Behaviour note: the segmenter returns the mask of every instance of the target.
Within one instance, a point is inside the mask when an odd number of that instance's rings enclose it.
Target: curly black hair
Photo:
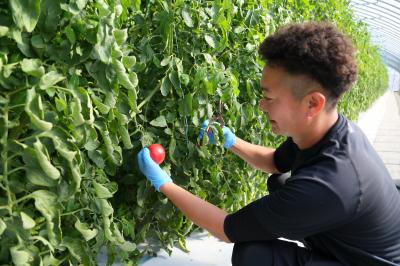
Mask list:
[[[324,88],[328,109],[335,107],[339,99],[343,93],[350,89],[357,78],[357,67],[354,55],[354,48],[351,40],[342,33],[332,24],[328,22],[314,22],[295,23],[285,26],[266,38],[261,44],[259,48],[259,54],[266,64],[272,67],[283,67],[288,73],[304,75],[319,83]]]

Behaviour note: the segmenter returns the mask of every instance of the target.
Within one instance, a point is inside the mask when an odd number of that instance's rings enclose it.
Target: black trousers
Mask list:
[[[295,243],[282,240],[273,240],[269,241],[261,241],[237,243],[234,246],[232,256],[232,266],[304,266],[344,266],[341,263],[332,259],[311,251],[305,248],[299,246]]]
[[[331,259],[303,247],[299,246],[295,243],[282,240],[273,240],[269,241],[260,241],[237,243],[234,246],[232,256],[232,266],[298,266],[302,265],[307,266],[343,266],[340,262]],[[274,174],[269,177],[268,182],[268,188],[270,192],[277,190],[282,187],[290,175],[286,174]]]

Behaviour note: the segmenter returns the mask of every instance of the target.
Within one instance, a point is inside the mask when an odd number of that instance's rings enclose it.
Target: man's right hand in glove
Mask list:
[[[222,129],[224,136],[224,144],[223,144],[226,149],[230,149],[236,142],[236,137],[234,133],[226,126],[225,125]],[[214,135],[213,131],[212,130],[208,130],[209,126],[209,120],[205,120],[202,124],[199,135],[199,139],[200,141],[203,137],[205,131],[207,131],[207,135],[211,144],[215,144]],[[214,122],[217,123],[219,122]]]

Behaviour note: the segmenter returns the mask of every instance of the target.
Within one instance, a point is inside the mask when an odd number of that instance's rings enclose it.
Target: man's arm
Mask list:
[[[194,223],[200,227],[205,229],[213,235],[223,241],[228,243],[232,243],[225,234],[224,229],[224,221],[227,214],[225,211],[201,199],[177,185],[171,182],[166,183],[160,187],[160,191],[168,198],[172,201],[177,208],[189,219]]]
[[[235,135],[229,128],[225,126],[222,130],[224,134],[224,147],[230,150],[251,165],[253,168],[261,170],[267,173],[280,173],[276,168],[274,160],[274,155],[275,149],[265,147],[249,143],[235,136]],[[207,131],[208,126],[210,122],[207,120],[203,122],[199,135],[199,140],[202,140],[203,135],[206,130],[210,143],[215,144],[214,136],[212,131]]]
[[[267,173],[280,173],[276,168],[274,160],[274,155],[275,149],[261,146],[252,144],[245,141],[237,137],[236,138],[236,143],[232,146],[230,150],[244,160],[250,164],[253,168],[261,170]]]

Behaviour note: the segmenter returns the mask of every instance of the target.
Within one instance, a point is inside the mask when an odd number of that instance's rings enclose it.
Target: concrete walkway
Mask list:
[[[358,124],[364,132],[384,162],[394,180],[400,180],[400,92],[392,92],[388,91],[378,100],[374,104],[367,112],[360,114]]]
[[[357,122],[359,126],[365,133],[385,163],[389,171],[394,179],[400,179],[400,94],[388,91],[374,103],[368,111],[361,113]],[[140,264],[142,266],[222,266],[232,265],[230,261],[233,247],[233,244],[228,244],[220,241],[206,232],[193,233],[187,240],[187,247],[190,251],[189,255],[174,247],[171,258],[165,251],[159,252],[158,257],[153,258],[149,257],[143,258]],[[99,261],[99,265],[106,265],[100,262],[105,261],[103,256]]]
[[[386,108],[382,122],[379,127],[376,138],[373,143],[373,145],[376,150],[385,163],[388,169],[391,174],[393,179],[400,180],[400,94],[396,93],[390,92],[388,98],[386,102]]]

